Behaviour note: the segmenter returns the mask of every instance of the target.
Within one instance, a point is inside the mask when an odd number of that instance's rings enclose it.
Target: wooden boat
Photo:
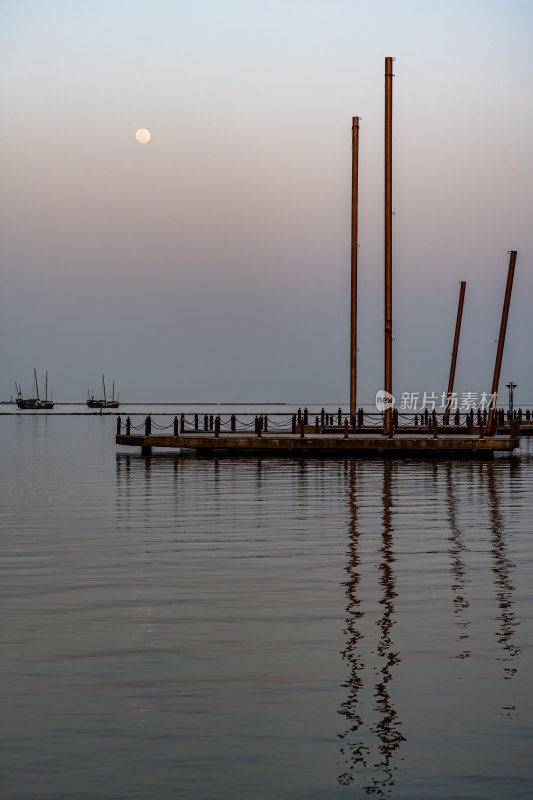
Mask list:
[[[45,389],[45,399],[41,400],[39,396],[39,390],[36,370],[34,367],[34,380],[35,398],[23,398],[22,392],[20,384],[15,383],[17,394],[16,402],[19,409],[24,410],[49,410],[54,408],[54,403],[52,399],[48,400],[48,372],[46,372]]]
[[[118,394],[116,400],[114,396],[114,382],[113,380],[112,397],[110,400],[107,399],[105,385],[105,379],[103,374],[102,378],[103,390],[103,399],[98,400],[94,398],[94,394],[90,395],[87,401],[87,405],[89,408],[100,409],[113,409],[119,407]]]

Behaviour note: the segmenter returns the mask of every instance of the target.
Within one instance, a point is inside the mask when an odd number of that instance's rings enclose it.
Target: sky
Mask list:
[[[34,366],[43,382],[46,369],[55,401],[85,401],[89,388],[99,391],[102,374],[114,381],[123,402],[240,402],[349,403],[351,117],[360,116],[358,295],[358,402],[370,403],[383,385],[384,255],[383,232],[384,58],[394,56],[393,143],[393,392],[441,393],[447,386],[460,280],[467,284],[455,388],[459,392],[490,392],[510,249],[519,251],[500,384],[501,400],[506,401],[508,380],[516,382],[515,404],[533,404],[531,301],[533,297],[533,227],[531,220],[533,85],[530,57],[533,34],[533,3],[529,0],[253,0],[0,0],[0,101],[3,114],[0,313],[0,400],[15,394],[15,380],[30,395]],[[151,142],[139,145],[134,136],[139,127],[151,130]]]

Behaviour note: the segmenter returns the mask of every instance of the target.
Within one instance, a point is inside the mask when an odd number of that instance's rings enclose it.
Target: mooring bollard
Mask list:
[[[294,434],[296,433],[296,429],[297,421],[296,415],[293,415],[292,418],[292,426],[291,430],[292,434]]]
[[[131,430],[131,420],[129,416],[128,415],[126,422],[126,435],[128,435],[129,437]]]
[[[183,434],[185,431],[185,416],[182,412],[180,419],[180,432]]]
[[[341,408],[339,408],[337,414],[337,423],[339,427],[342,425],[342,412]]]
[[[358,417],[358,428],[362,428],[364,425],[364,412],[362,408],[360,408],[357,415]]]
[[[323,428],[325,424],[325,410],[323,407],[321,410],[320,419],[320,423]]]
[[[417,427],[418,427],[418,416],[419,415],[415,414],[414,421],[414,426]]]
[[[262,439],[263,418],[260,416],[256,418],[256,429],[257,437]]]
[[[305,438],[305,426],[303,420],[300,424],[300,438],[303,439]]]
[[[236,428],[236,419],[235,414],[232,414],[231,417],[230,422],[230,426],[231,432],[235,432]]]
[[[264,429],[266,433],[268,430],[268,417],[265,413],[264,418]]]
[[[117,421],[117,432],[116,430],[117,435],[120,435],[121,433],[121,418],[122,417],[118,416]]]
[[[207,432],[208,430],[208,416],[206,415],[204,415],[204,432]]]
[[[433,411],[432,420],[433,434],[433,438],[436,439],[438,438],[438,425],[436,415]]]
[[[145,420],[145,436],[150,436],[151,434],[151,420],[150,416],[147,416]]]
[[[298,426],[300,425],[302,420],[302,415],[301,410],[302,409],[298,408],[297,415],[297,422]]]
[[[315,433],[318,434],[320,429],[319,426],[319,418],[317,415],[315,418]]]
[[[173,422],[173,433],[175,437],[178,436],[179,432],[179,424],[177,416],[175,416]]]
[[[199,418],[197,413],[195,413],[194,418],[194,427],[195,431],[198,431],[199,425]]]
[[[214,422],[214,434],[215,438],[219,438],[221,421],[219,416],[217,415]]]
[[[344,439],[348,439],[348,420],[349,419],[345,418],[344,425]]]
[[[528,423],[531,419],[531,413],[529,409],[527,409],[525,413],[526,420]]]
[[[308,410],[306,407],[304,410],[303,416],[303,420],[305,425],[308,425]]]
[[[214,422],[214,418],[212,414],[211,414],[209,418],[209,430],[211,431],[213,430]]]

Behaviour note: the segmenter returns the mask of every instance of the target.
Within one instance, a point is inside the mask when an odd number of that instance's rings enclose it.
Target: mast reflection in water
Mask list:
[[[349,727],[339,735],[343,742],[340,752],[345,770],[339,775],[338,782],[344,785],[359,783],[366,793],[382,796],[394,785],[393,773],[397,766],[394,762],[401,744],[406,739],[401,731],[401,722],[392,701],[390,689],[394,668],[400,661],[400,655],[394,648],[391,632],[394,625],[394,600],[397,595],[393,565],[395,560],[393,548],[392,504],[392,483],[393,461],[383,461],[383,483],[382,501],[383,507],[379,573],[381,615],[375,622],[381,632],[377,645],[368,633],[363,635],[360,625],[365,614],[360,586],[361,579],[360,534],[358,527],[357,482],[357,463],[352,461],[348,465],[349,536],[346,593],[347,603],[345,632],[347,644],[341,655],[349,667],[349,677],[344,685],[349,691],[339,713],[346,718]],[[368,655],[368,662],[374,662],[374,652],[377,656],[374,668],[373,705],[368,697],[363,697],[365,690],[364,681],[367,674],[364,652]],[[364,648],[365,637],[368,643]]]

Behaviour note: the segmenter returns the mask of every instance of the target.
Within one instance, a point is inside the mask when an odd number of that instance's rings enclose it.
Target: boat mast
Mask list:
[[[102,377],[103,385],[104,404],[105,402],[106,404],[106,396],[105,383],[104,374]]]
[[[35,367],[34,369],[34,379],[35,383],[36,399],[39,400],[39,393],[37,375]]]
[[[48,371],[46,371],[45,376],[45,403],[47,403],[47,397],[48,379]]]

